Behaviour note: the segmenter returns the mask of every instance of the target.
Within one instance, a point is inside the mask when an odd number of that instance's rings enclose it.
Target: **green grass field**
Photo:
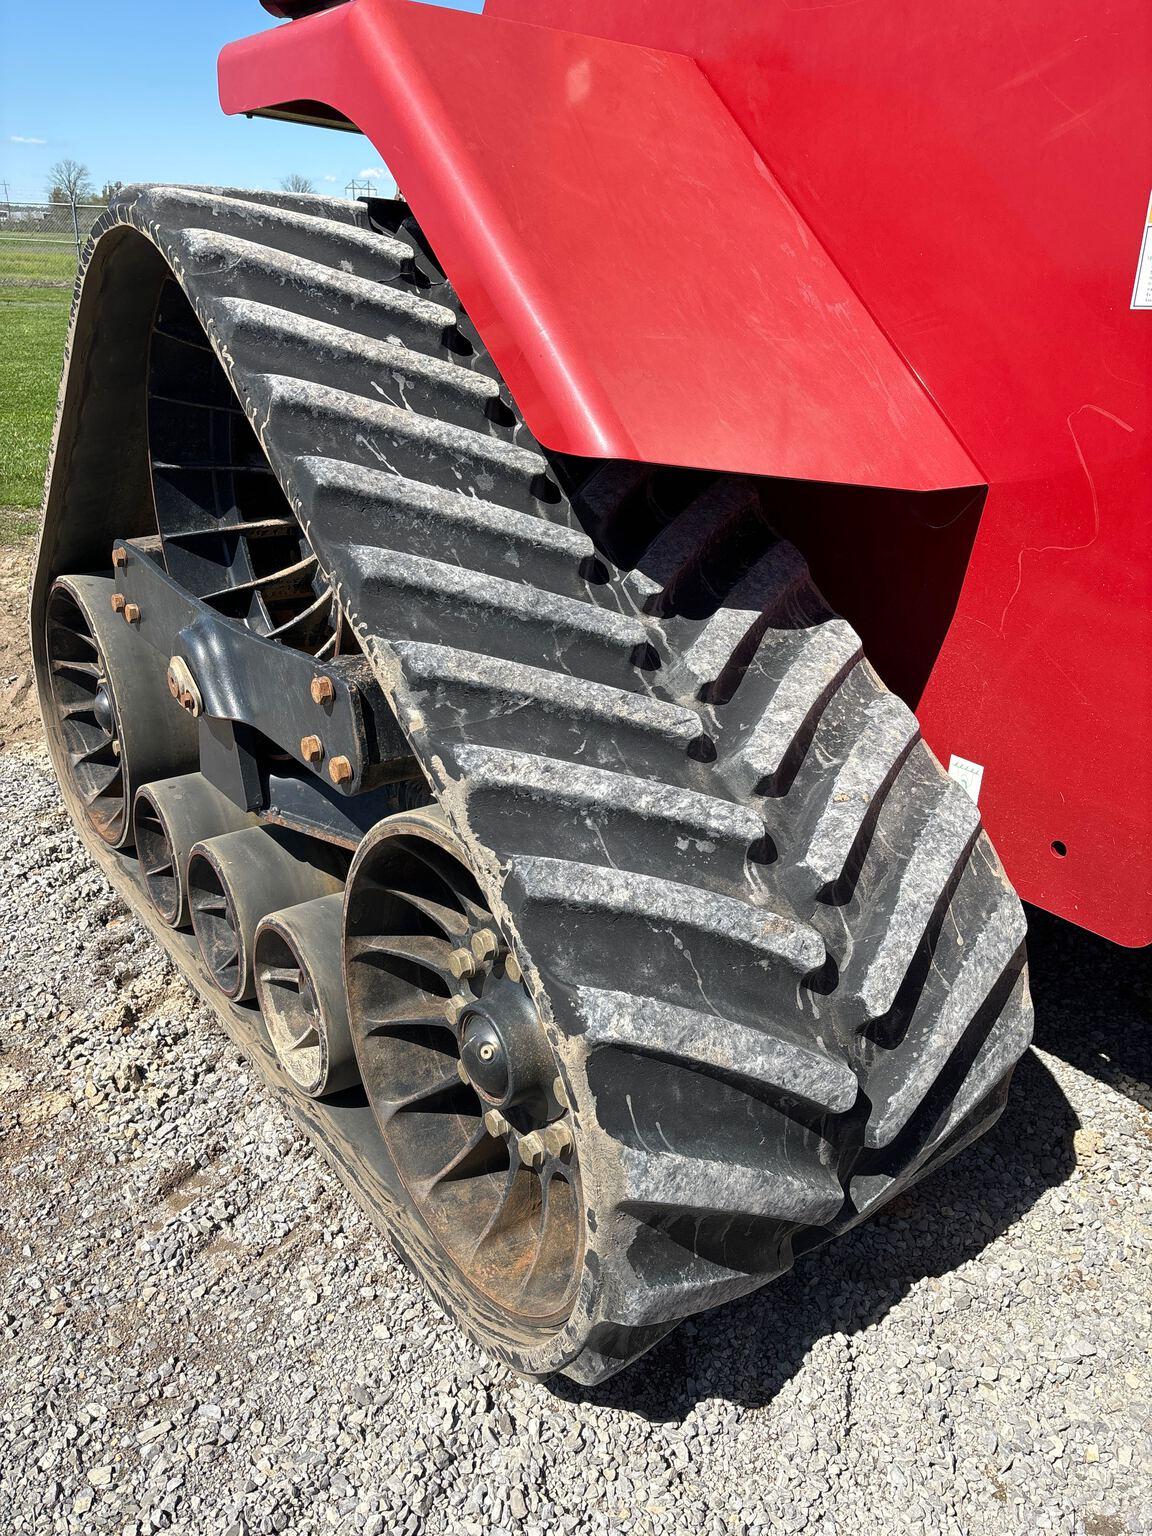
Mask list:
[[[0,542],[7,543],[34,530],[42,492],[76,266],[75,251],[71,245],[48,245],[35,250],[16,247],[0,236]]]

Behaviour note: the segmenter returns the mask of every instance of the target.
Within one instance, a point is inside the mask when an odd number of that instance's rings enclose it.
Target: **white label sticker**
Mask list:
[[[1152,309],[1152,199],[1151,197],[1144,226],[1135,282],[1130,307],[1134,309]]]
[[[968,794],[974,803],[978,803],[984,769],[983,765],[960,757],[954,754],[950,758],[948,772],[962,787]]]

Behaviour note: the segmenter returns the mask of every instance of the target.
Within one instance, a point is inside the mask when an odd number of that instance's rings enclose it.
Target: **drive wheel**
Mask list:
[[[557,1324],[571,1310],[584,1244],[578,1158],[564,1085],[541,1019],[464,853],[442,814],[431,809],[390,817],[366,840],[351,874],[346,949],[350,1025],[363,1079],[389,1155],[419,1216],[467,1286],[519,1324]]]

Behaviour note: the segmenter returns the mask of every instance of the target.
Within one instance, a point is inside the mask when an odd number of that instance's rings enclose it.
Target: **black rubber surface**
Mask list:
[[[993,1121],[1031,1031],[1021,912],[969,801],[920,742],[913,717],[871,671],[849,626],[826,610],[796,550],[775,538],[754,483],[642,466],[554,461],[536,446],[402,204],[364,207],[301,197],[151,187],[126,191],[110,210],[107,231],[133,229],[153,243],[177,277],[316,556],[317,586],[334,589],[517,956],[560,1062],[578,1140],[588,1238],[577,1300],[563,1325],[517,1334],[473,1297],[410,1209],[389,1216],[395,1242],[471,1332],[517,1369],[597,1381],[634,1358],[686,1315],[751,1290],[788,1268],[794,1254],[848,1227]]]

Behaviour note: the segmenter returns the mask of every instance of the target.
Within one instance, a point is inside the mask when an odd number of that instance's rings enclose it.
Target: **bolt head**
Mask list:
[[[566,1089],[562,1078],[558,1074],[554,1081],[552,1092],[556,1102],[564,1108],[570,1107]]]
[[[122,546],[118,545],[113,547],[112,554],[112,563],[114,568],[120,568],[125,566],[127,562],[127,550]]]
[[[511,1125],[504,1115],[498,1110],[492,1109],[485,1112],[483,1122],[485,1129],[491,1137],[499,1139],[506,1137],[511,1130]]]
[[[480,965],[487,965],[495,958],[500,948],[500,942],[496,934],[491,929],[482,929],[473,934],[470,942],[472,954]]]
[[[546,1156],[546,1149],[543,1135],[536,1130],[518,1138],[518,1153],[521,1161],[530,1167],[535,1168],[542,1164]]]
[[[515,956],[510,953],[507,958],[505,964],[505,972],[508,978],[516,983],[522,981],[522,970],[518,961]]]
[[[463,948],[456,948],[449,954],[448,961],[449,968],[453,975],[461,979],[466,979],[474,975],[477,968],[475,960],[471,952]]]
[[[543,1145],[548,1155],[554,1158],[559,1158],[571,1149],[573,1139],[570,1127],[564,1121],[558,1121],[551,1124],[540,1133]]]
[[[354,776],[354,772],[350,760],[345,756],[339,755],[332,758],[329,764],[329,775],[333,783],[339,786],[351,781]]]
[[[138,605],[134,603],[126,603],[123,609],[123,616],[126,622],[131,625],[139,623],[141,616],[141,611]]]
[[[325,675],[318,675],[312,679],[310,686],[310,694],[314,703],[321,705],[331,702],[335,695],[335,687],[331,678]]]
[[[444,1006],[445,1014],[448,1022],[453,1025],[457,1024],[466,1009],[476,1001],[472,997],[461,994],[456,994],[445,1001]]]
[[[324,754],[322,739],[315,735],[305,735],[300,742],[300,752],[305,761],[314,765],[322,761]]]
[[[116,592],[112,594],[110,599],[112,611],[118,614],[123,614],[127,603],[126,597],[121,593]]]

